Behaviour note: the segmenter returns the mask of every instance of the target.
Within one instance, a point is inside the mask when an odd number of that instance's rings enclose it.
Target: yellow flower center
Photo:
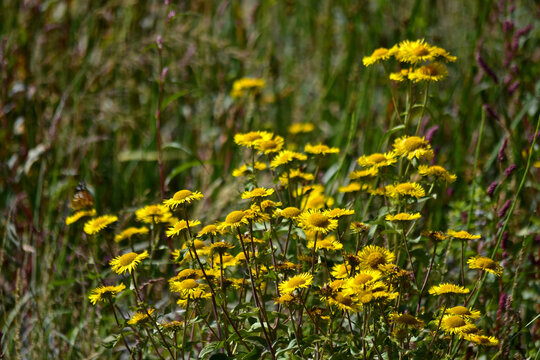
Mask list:
[[[452,316],[445,319],[445,323],[448,328],[457,328],[462,327],[466,325],[466,323],[461,317],[457,316]]]
[[[261,150],[269,150],[274,149],[278,147],[278,144],[273,140],[266,140],[268,141],[264,141],[258,144]]]
[[[419,137],[414,136],[406,139],[402,142],[402,146],[409,152],[416,150],[425,146],[425,144],[423,140]]]
[[[431,64],[424,66],[422,70],[426,75],[433,76],[439,75],[439,73],[438,68],[434,66]]]
[[[450,309],[450,312],[457,315],[470,315],[470,313],[469,309],[463,306],[457,306]]]
[[[173,198],[175,201],[179,201],[183,200],[187,197],[191,195],[193,193],[189,190],[182,190],[177,192],[176,192],[173,197]]]
[[[260,188],[257,188],[251,191],[251,195],[254,197],[259,197],[264,196],[266,195],[266,191],[264,189]]]
[[[368,265],[372,268],[377,269],[379,264],[380,265],[384,265],[386,262],[385,255],[379,252],[373,252],[368,256],[367,261]]]
[[[248,142],[251,142],[262,138],[262,136],[260,134],[256,133],[249,133],[244,135],[244,140]]]
[[[293,278],[289,280],[288,285],[289,288],[297,288],[300,286],[301,286],[306,283],[306,280],[303,278]]]
[[[377,153],[369,156],[367,160],[370,162],[374,163],[378,163],[382,162],[386,160],[386,158],[383,154]]]
[[[489,338],[484,336],[477,336],[473,339],[475,339],[477,343],[485,344],[489,344],[490,342]]]
[[[191,279],[189,279],[182,281],[182,287],[185,289],[193,289],[198,287],[199,285],[195,280]]]
[[[330,223],[329,218],[323,214],[315,213],[309,216],[308,222],[313,226],[320,228],[327,228]]]
[[[373,298],[373,294],[370,292],[362,292],[359,296],[360,301],[364,304],[371,302],[371,301]]]
[[[336,301],[342,304],[347,306],[351,306],[352,304],[352,299],[349,297],[345,296],[340,293],[339,292],[335,298]]]
[[[177,274],[178,278],[188,278],[196,276],[196,271],[192,269],[185,269],[181,271],[180,271],[178,275]]]
[[[429,54],[429,50],[422,45],[419,45],[413,49],[412,53],[416,56],[425,56]]]
[[[488,258],[478,258],[476,261],[476,265],[481,268],[486,269],[495,269],[496,267],[496,265],[494,261]]]
[[[368,274],[359,274],[355,277],[354,282],[357,285],[363,285],[372,280],[373,280],[373,276],[372,276]]]
[[[129,253],[127,253],[121,256],[119,260],[119,264],[122,266],[126,266],[130,265],[137,256],[138,256],[137,253],[131,252]]]
[[[288,207],[284,209],[283,208],[282,214],[284,217],[289,218],[295,217],[299,215],[301,212],[302,211],[295,207]]]
[[[414,187],[410,184],[406,183],[401,184],[397,185],[395,189],[399,192],[401,193],[403,192],[407,192],[414,191]]]
[[[226,223],[231,224],[235,224],[241,221],[245,215],[243,211],[234,211],[227,215],[227,216],[225,220]]]

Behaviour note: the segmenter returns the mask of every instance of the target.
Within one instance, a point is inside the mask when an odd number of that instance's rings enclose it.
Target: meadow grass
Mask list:
[[[244,224],[241,231],[280,243],[298,241],[311,259],[300,273],[315,273],[309,303],[299,302],[291,313],[276,310],[271,294],[287,278],[274,272],[265,278],[268,313],[258,314],[247,270],[242,295],[224,291],[214,307],[229,305],[234,326],[208,302],[196,317],[192,303],[183,313],[166,281],[186,264],[171,265],[168,238],[176,248],[184,239],[164,236],[168,227],[155,225],[150,234],[133,243],[136,253],[150,252],[140,267],[145,301],[156,307],[156,316],[187,321],[194,334],[174,334],[181,342],[170,352],[155,326],[124,328],[126,342],[144,358],[198,356],[265,357],[292,358],[421,358],[428,352],[466,358],[537,358],[540,345],[538,323],[538,154],[536,141],[540,88],[538,5],[533,1],[504,2],[484,1],[456,2],[400,1],[321,1],[315,2],[265,1],[198,2],[167,5],[161,2],[109,1],[5,1],[0,4],[0,42],[1,196],[3,205],[0,289],[1,354],[6,358],[129,358],[111,307],[91,304],[87,296],[105,279],[112,286],[113,274],[107,263],[130,247],[113,241],[114,234],[136,223],[134,213],[145,205],[156,204],[185,188],[205,194],[189,208],[189,217],[207,225],[251,204],[239,195],[262,184],[283,196],[283,206],[300,204],[269,172],[242,180],[231,176],[233,169],[252,160],[252,153],[234,143],[235,134],[266,130],[283,137],[287,146],[303,153],[305,144],[323,144],[341,149],[337,155],[304,165],[325,188],[324,198],[334,197],[334,206],[356,211],[340,228],[344,235],[352,220],[372,225],[361,245],[384,245],[400,255],[400,267],[416,271],[415,287],[398,290],[400,302],[380,313],[361,311],[350,319],[347,311],[327,309],[323,316],[333,316],[323,337],[301,304],[316,304],[334,265],[345,261],[339,254],[311,253],[302,226],[278,228],[275,235]],[[444,304],[419,291],[434,249],[420,233],[424,230],[466,230],[483,237],[465,250],[466,259],[479,253],[499,261],[505,270],[499,279],[466,271],[469,290],[480,288],[470,300],[483,314],[477,326],[500,341],[494,348],[473,347],[456,339],[444,339],[436,320]],[[436,161],[458,177],[449,186],[437,186],[425,201],[411,205],[340,193],[359,156],[391,150],[395,139],[416,133],[429,137]],[[421,85],[411,98],[405,85],[389,81],[381,64],[365,67],[361,60],[378,48],[423,38],[457,56],[457,62],[448,64],[448,79],[430,84],[428,96]],[[64,220],[73,213],[70,204],[78,182],[85,181],[94,198],[97,215],[116,214],[115,230],[90,236],[83,231],[84,220],[68,227]],[[463,251],[460,241],[446,241],[439,245],[430,286],[446,281],[461,284],[460,258]],[[388,327],[390,311],[422,313],[423,327],[403,336]],[[407,231],[385,220],[386,215],[413,209],[422,213],[422,221],[401,241]],[[265,79],[259,95],[236,99],[230,94],[235,81],[244,77]],[[122,313],[133,315],[138,301],[129,276],[122,278],[128,289],[118,298]],[[416,165],[401,159],[395,174],[381,180],[410,180]],[[291,123],[313,123],[310,134],[293,135],[288,131]],[[346,252],[356,251],[356,237],[347,233],[342,240]],[[219,325],[230,341],[211,338]],[[156,114],[159,108],[161,147],[157,145]],[[273,252],[266,249],[265,265],[270,266]],[[408,126],[400,126],[400,116],[411,118]],[[263,327],[281,323],[265,335]],[[228,240],[239,248],[235,233]],[[161,153],[163,177],[157,163]],[[283,257],[298,260],[291,251]],[[417,312],[416,304],[430,304]],[[296,319],[306,326],[295,328]]]

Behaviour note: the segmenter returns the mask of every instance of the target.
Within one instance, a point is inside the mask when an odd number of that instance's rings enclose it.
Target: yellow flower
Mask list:
[[[433,158],[433,151],[430,144],[424,137],[412,136],[404,136],[395,140],[393,146],[395,154],[400,156],[407,157],[410,161],[414,158],[421,160],[423,159],[430,160]]]
[[[382,196],[387,195],[387,192],[386,187],[371,188],[371,187],[367,189],[368,193],[375,196],[375,195],[379,195]]]
[[[298,289],[305,288],[309,287],[312,283],[313,279],[312,275],[308,273],[303,273],[292,277],[287,280],[280,283],[278,289],[283,294],[288,294],[293,292]]]
[[[354,277],[347,279],[346,287],[354,291],[356,291],[360,289],[364,289],[370,284],[377,280],[381,277],[381,272],[367,269],[356,273]]]
[[[395,163],[397,160],[394,153],[390,152],[391,153],[376,153],[369,155],[365,155],[358,158],[357,161],[358,165],[365,167],[373,167],[377,168],[382,167],[389,166]]]
[[[337,279],[342,279],[348,277],[352,269],[351,265],[346,264],[348,265],[341,263],[343,264],[337,264],[333,266],[331,273],[332,276]]]
[[[408,79],[408,75],[411,70],[409,69],[402,69],[398,72],[390,73],[389,78],[390,80],[398,82],[402,82],[407,79]]]
[[[339,218],[343,216],[353,215],[355,212],[354,210],[348,209],[334,208],[324,211],[325,215],[331,218]]]
[[[354,221],[350,223],[350,229],[352,233],[362,233],[370,229],[371,226],[362,222]]]
[[[293,135],[301,133],[307,133],[312,132],[315,128],[314,124],[310,123],[297,123],[290,125],[288,131]]]
[[[432,63],[420,67],[411,72],[408,73],[408,79],[414,82],[427,81],[438,81],[442,80],[448,76],[448,71],[445,65],[438,63]]]
[[[232,175],[235,177],[246,176],[247,174],[252,172],[253,170],[250,165],[249,169],[248,167],[249,166],[245,164],[233,170]],[[255,170],[257,170],[261,171],[266,169],[266,164],[259,162],[255,162],[254,167]]]
[[[176,192],[173,197],[164,201],[163,204],[167,206],[173,210],[178,206],[182,204],[189,204],[193,201],[202,199],[204,196],[203,194],[197,191],[193,192],[189,190],[181,190]]]
[[[413,64],[420,62],[424,62],[433,60],[437,55],[432,46],[428,44],[422,39],[414,41],[407,40],[403,41],[398,44],[398,48],[395,56],[398,61]]]
[[[457,178],[455,174],[451,174],[445,169],[441,166],[437,165],[430,166],[424,165],[420,165],[418,168],[418,173],[422,176],[432,176],[438,179],[446,182],[451,183],[455,182]]]
[[[222,265],[224,269],[230,266],[235,266],[239,264],[239,259],[238,259],[234,256],[228,253],[223,253],[220,258],[219,254],[215,254],[213,257],[214,266],[219,269]],[[242,251],[240,254],[245,255]]]
[[[176,222],[174,226],[170,227],[166,232],[167,237],[179,236],[180,235],[182,231],[188,229],[188,225],[190,229],[202,223],[198,220],[189,220],[189,223],[184,220],[179,220],[181,221]]]
[[[135,235],[144,235],[149,233],[149,229],[145,227],[138,227],[140,228],[133,227],[129,227],[121,232],[120,234],[115,235],[114,242],[119,242],[125,239],[129,239]]]
[[[454,306],[456,307],[448,308],[446,311],[447,314],[461,316],[466,319],[475,319],[475,320],[479,318],[481,314],[479,310],[473,310],[464,306]]]
[[[148,258],[149,255],[146,249],[143,253],[139,254],[132,252],[130,252],[115,258],[108,263],[111,265],[112,270],[118,274],[122,274],[127,271],[131,274],[132,270],[134,270],[143,259]]]
[[[275,208],[282,206],[282,203],[280,202],[275,202],[271,200],[262,200],[260,204],[260,209],[263,211],[269,211]]]
[[[150,315],[156,310],[154,309],[149,309],[146,311],[137,311],[128,322],[128,324],[133,325],[140,323],[148,319],[148,315]]]
[[[277,216],[279,216],[290,219],[296,219],[302,212],[301,210],[295,207],[288,207],[284,209],[276,209],[275,214]]]
[[[468,334],[463,336],[465,339],[474,343],[478,345],[487,346],[498,346],[499,344],[499,340],[494,337],[489,337],[484,335],[478,334]]]
[[[308,182],[313,180],[314,179],[314,175],[309,173],[306,173],[298,169],[291,169],[286,173],[282,174],[279,179],[280,183],[284,186],[288,186],[289,178],[291,181],[304,182]]]
[[[422,235],[431,239],[432,241],[437,242],[445,240],[448,238],[448,235],[440,231],[422,231]]]
[[[161,327],[162,325],[164,331],[169,332],[173,332],[181,330],[184,324],[184,321],[180,321],[174,320],[173,321],[162,323],[161,322]]]
[[[276,266],[276,270],[279,272],[294,272],[301,267],[298,265],[288,261],[286,261],[284,262],[278,263]]]
[[[461,334],[465,330],[469,328],[472,324],[468,322],[460,316],[454,315],[444,315],[441,322],[441,327],[446,333],[451,334]]]
[[[312,145],[308,143],[303,150],[307,153],[317,155],[337,154],[340,150],[337,148],[333,147],[331,148],[326,145],[324,145],[320,143],[316,145]]]
[[[193,300],[199,301],[201,299],[207,299],[211,297],[212,295],[211,293],[207,292],[203,289],[199,288],[194,291],[190,292],[189,295],[184,296],[184,294],[177,302],[178,305],[185,309],[187,307],[188,303],[189,302],[193,303]]]
[[[342,292],[338,292],[338,293],[330,297],[326,298],[326,300],[329,304],[338,308],[343,311],[358,312],[360,311],[360,305],[353,297],[346,295]]]
[[[255,149],[259,151],[260,153],[269,154],[273,153],[278,152],[282,149],[284,144],[284,140],[283,137],[279,136],[274,136],[273,138],[269,139],[263,139],[255,141]]]
[[[176,276],[170,279],[169,278],[169,283],[176,281],[181,281],[187,279],[196,279],[194,280],[200,279],[203,275],[201,270],[190,269],[188,268],[189,269],[184,269],[179,272]]]
[[[359,266],[363,269],[374,270],[378,270],[379,266],[383,266],[387,264],[393,263],[395,259],[394,253],[385,248],[373,245],[369,245],[358,252]]]
[[[486,257],[475,256],[466,261],[471,269],[480,269],[486,271],[495,275],[499,277],[502,275],[502,267],[496,262],[491,259]]]
[[[295,298],[293,294],[289,293],[285,293],[279,297],[277,297],[273,299],[275,304],[287,304],[295,300]]]
[[[92,210],[83,210],[75,212],[74,214],[66,218],[65,223],[66,225],[70,225],[76,222],[82,218],[85,217],[93,217],[97,214],[95,209],[90,209]]]
[[[167,206],[159,204],[149,205],[137,210],[136,213],[136,217],[138,221],[151,224],[154,223],[167,223],[171,221],[172,215]]]
[[[85,223],[84,227],[84,231],[86,234],[93,235],[98,233],[109,225],[117,221],[118,217],[117,216],[109,215],[105,215],[92,219]]]
[[[219,231],[216,224],[210,224],[210,225],[206,225],[202,230],[201,229],[197,235],[197,237],[201,237],[205,235],[217,236],[215,235],[217,235]]]
[[[247,220],[245,211],[234,211],[230,213],[226,217],[225,221],[218,225],[218,229],[221,231],[228,229],[235,229],[239,227],[243,224],[248,224],[248,218]]]
[[[407,182],[408,183],[402,183],[395,185],[387,185],[385,188],[385,192],[388,196],[393,198],[401,196],[407,196],[419,198],[425,196],[425,191],[420,184]]]
[[[365,67],[375,64],[382,60],[383,61],[388,59],[392,56],[395,49],[379,48],[375,50],[374,50],[372,54],[370,55],[371,56],[363,57],[362,61]]]
[[[304,161],[308,158],[307,157],[306,155],[288,150],[283,150],[277,154],[271,162],[270,165],[271,168],[274,169],[282,165],[288,164],[296,160],[300,161]]]
[[[337,220],[331,218],[325,214],[325,212],[319,210],[309,209],[301,214],[298,220],[301,227],[306,231],[311,231],[320,233],[325,234],[336,229],[338,225]]]
[[[386,215],[385,220],[390,221],[407,221],[419,219],[421,217],[420,213],[411,214],[407,213],[399,213],[395,215],[390,214]]]
[[[272,140],[273,134],[265,131],[253,131],[246,133],[239,133],[234,136],[234,142],[238,145],[248,147],[255,147],[258,141]]]
[[[421,320],[409,314],[404,314],[396,312],[391,312],[393,313],[390,313],[389,317],[392,323],[395,324],[400,327],[411,328],[420,328],[424,326],[424,322]]]
[[[191,295],[199,290],[204,289],[206,285],[199,284],[195,279],[190,278],[180,281],[174,281],[169,284],[171,292],[180,293],[184,298]]]
[[[271,217],[270,214],[262,211],[258,204],[252,204],[250,208],[245,211],[244,210],[245,219],[249,221],[250,220],[256,223],[260,223],[265,221],[269,221]]]
[[[435,46],[433,46],[431,50],[434,55],[435,55],[436,59],[441,59],[448,62],[455,62],[457,58],[456,56],[452,56],[449,52],[442,48]]]
[[[343,186],[338,188],[338,192],[343,193],[358,192],[356,191],[366,190],[370,188],[369,185],[356,182],[352,182],[347,185],[348,186]]]
[[[350,173],[349,176],[350,179],[353,180],[361,179],[367,177],[374,177],[378,175],[379,171],[378,167],[373,166],[375,167],[371,167],[364,170],[356,170]]]
[[[113,297],[117,294],[125,289],[125,284],[121,284],[116,286],[100,286],[97,288],[92,290],[91,294],[89,296],[90,301],[94,306],[98,301],[102,302]]]
[[[476,240],[481,238],[481,235],[474,235],[469,233],[465,231],[459,231],[459,232],[452,230],[448,230],[447,233],[447,235],[458,239],[465,240]]]
[[[253,78],[245,77],[234,81],[232,89],[230,95],[234,98],[239,98],[243,97],[248,94],[251,95],[255,95],[259,93],[261,89],[265,86],[265,80],[260,78]]]
[[[318,240],[316,244],[316,250],[325,249],[323,250],[331,251],[335,251],[340,250],[343,248],[343,244],[336,240],[334,236],[330,236],[326,238],[321,240]],[[309,249],[313,249],[314,245],[314,240],[309,240],[307,246]]]
[[[216,242],[210,246],[210,252],[211,254],[218,253],[224,254],[226,252],[230,249],[234,248],[235,247],[234,245],[230,243],[224,242],[218,241],[220,242]]]
[[[443,283],[445,284],[441,284],[433,286],[429,289],[429,294],[440,296],[438,295],[455,294],[465,294],[469,293],[469,289],[465,288],[461,286],[448,283]]]
[[[331,197],[326,197],[324,186],[317,184],[313,186],[305,186],[299,189],[299,194],[307,194],[307,197],[302,198],[301,208],[315,209],[319,209],[325,207],[331,207],[334,203],[334,199]]]
[[[258,199],[272,195],[274,193],[274,189],[267,189],[262,187],[260,188],[254,188],[253,190],[249,191],[245,191],[241,196],[242,199]]]

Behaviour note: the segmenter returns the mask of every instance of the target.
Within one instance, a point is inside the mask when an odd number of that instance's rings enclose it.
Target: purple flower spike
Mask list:
[[[504,153],[508,143],[508,138],[505,138],[499,150],[498,155],[498,161],[501,162],[503,161],[505,157],[505,153]]]
[[[506,214],[510,206],[511,202],[510,200],[507,200],[501,208],[500,208],[498,212],[498,216],[499,218],[503,218]]]
[[[498,185],[498,182],[496,181],[494,181],[488,186],[487,193],[490,197],[493,197],[493,195]]]
[[[517,166],[515,165],[517,164],[512,164],[507,168],[505,169],[504,174],[508,177],[513,173]]]

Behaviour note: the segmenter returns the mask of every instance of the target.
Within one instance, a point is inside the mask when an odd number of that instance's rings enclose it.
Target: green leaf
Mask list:
[[[171,95],[164,99],[161,106],[161,110],[163,110],[169,105],[176,100],[191,92],[188,90],[182,90],[180,91],[175,93]]]

